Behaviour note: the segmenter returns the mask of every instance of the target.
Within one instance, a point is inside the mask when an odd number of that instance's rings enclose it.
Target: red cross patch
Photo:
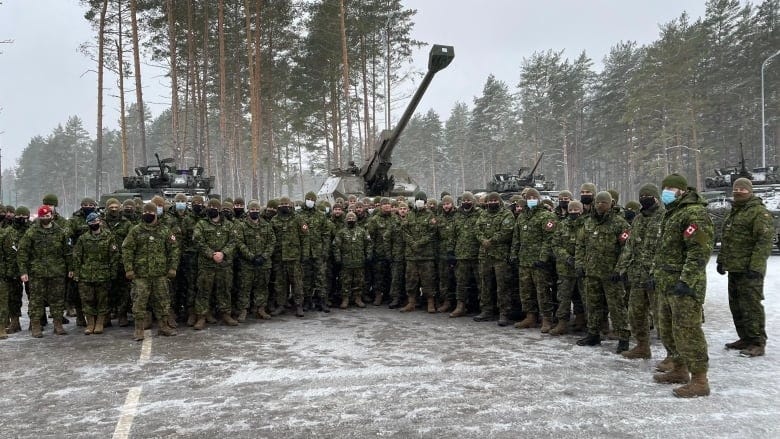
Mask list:
[[[630,236],[630,232],[629,230],[625,230],[619,235],[619,239],[621,243],[625,243],[629,238]]]
[[[698,228],[697,224],[693,223],[692,223],[685,229],[684,233],[684,237],[686,238],[690,238],[698,229]]]
[[[171,235],[170,237],[171,241],[174,241],[175,243],[176,239],[175,235]]]
[[[304,223],[302,226],[302,230],[305,232],[308,231],[308,225]]]
[[[546,230],[550,231],[551,230],[554,228],[555,224],[552,220],[551,220],[547,222],[545,226]]]

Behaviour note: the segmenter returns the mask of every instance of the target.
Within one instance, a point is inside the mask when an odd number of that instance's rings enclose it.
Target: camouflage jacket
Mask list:
[[[644,285],[649,280],[658,243],[657,236],[660,225],[665,213],[665,208],[659,203],[648,209],[642,209],[632,222],[630,235],[620,256],[616,269],[620,273],[627,274],[629,281],[631,285]]]
[[[334,239],[333,248],[334,260],[339,263],[345,268],[360,268],[364,267],[366,260],[372,256],[372,242],[369,233],[362,227],[356,224],[354,227],[344,227],[337,233]]]
[[[449,213],[442,211],[436,216],[438,229],[437,231],[438,237],[438,254],[440,259],[447,259],[449,254],[454,254],[456,242],[456,229],[458,218],[461,214],[454,208]]]
[[[480,214],[474,207],[468,211],[460,209],[456,219],[454,233],[454,250],[457,260],[478,260],[480,248],[480,243],[477,237],[477,224]]]
[[[143,223],[133,226],[130,230],[122,245],[122,261],[126,272],[133,271],[138,278],[150,278],[166,276],[168,270],[177,270],[179,261],[179,248],[177,244],[175,235],[166,227],[158,223],[152,224]]]
[[[86,216],[81,209],[75,212],[67,221],[72,245],[75,245],[75,243],[81,235],[88,232],[89,228],[86,222]]]
[[[749,270],[764,274],[766,273],[767,260],[771,253],[775,231],[772,217],[760,198],[753,196],[745,202],[741,203],[735,201],[723,224],[721,243],[721,248],[716,261],[723,265],[724,270],[731,272],[745,272]]]
[[[488,258],[505,260],[509,257],[515,223],[515,218],[509,210],[501,208],[496,212],[491,212],[488,209],[482,210],[476,224],[476,237],[480,244],[479,255],[479,259],[484,259]]]
[[[513,232],[512,245],[510,254],[518,256],[519,266],[529,268],[536,262],[552,263],[554,257],[549,243],[554,233],[558,220],[555,214],[540,205],[533,208],[527,208],[517,217]]]
[[[133,225],[133,223],[124,216],[120,214],[117,219],[107,215],[103,216],[103,223],[112,234],[120,251],[123,242]]]
[[[392,213],[385,214],[380,213],[370,216],[366,229],[371,237],[373,248],[374,256],[379,259],[392,260],[392,242],[394,235],[392,232],[395,220]]]
[[[179,246],[182,253],[197,253],[197,246],[193,240],[193,235],[195,226],[200,220],[191,210],[185,210],[181,215],[173,208],[165,217],[164,223],[167,224],[176,235]]]
[[[567,217],[557,222],[552,238],[549,241],[549,247],[555,257],[556,265],[556,273],[560,276],[575,277],[575,272],[574,261],[577,239],[580,222],[580,218],[574,219]]]
[[[248,264],[257,256],[262,256],[266,261],[262,268],[270,268],[271,264],[271,257],[273,253],[276,242],[276,237],[269,222],[262,218],[258,218],[257,224],[247,219],[238,221],[233,230],[235,237],[236,248],[242,264]]]
[[[390,240],[392,247],[392,258],[393,262],[403,262],[405,259],[406,248],[404,235],[402,232],[402,227],[405,222],[408,221],[409,216],[402,218],[395,214],[390,233],[392,237]]]
[[[0,272],[0,276],[4,276],[7,278],[17,278],[20,276],[19,267],[17,262],[18,256],[19,241],[24,234],[29,228],[30,224],[23,226],[19,226],[15,225],[5,228],[1,234],[2,238],[0,241],[0,249],[2,262],[0,264],[4,268]]]
[[[20,274],[27,274],[31,277],[54,278],[60,277],[65,278],[71,269],[72,248],[69,243],[69,231],[53,220],[51,228],[43,228],[37,219],[20,239],[17,257]]]
[[[653,274],[661,271],[679,278],[691,288],[700,302],[704,301],[706,285],[706,265],[712,253],[714,228],[712,221],[706,210],[707,201],[691,187],[681,197],[668,205],[663,220],[655,238],[658,242],[654,259]]]
[[[302,256],[302,250],[305,236],[308,232],[308,227],[305,222],[301,221],[297,214],[291,213],[286,215],[278,214],[272,218],[271,223],[276,236],[275,257],[282,261],[300,261]]]
[[[578,238],[575,251],[575,268],[584,270],[585,276],[605,279],[615,272],[618,259],[625,243],[630,237],[630,226],[623,216],[612,209],[603,215],[591,214],[584,219]]]
[[[94,234],[90,232],[81,235],[76,242],[73,251],[73,265],[74,279],[83,282],[105,282],[116,278],[120,262],[121,254],[115,238],[107,228],[103,228],[99,234]]]
[[[330,242],[329,235],[329,230],[326,224],[327,218],[324,213],[316,208],[311,208],[303,207],[297,215],[307,225],[308,231],[304,236],[302,247],[302,259],[322,259],[329,251]]]
[[[203,220],[198,222],[195,226],[193,232],[193,243],[197,247],[199,256],[198,261],[198,269],[231,269],[235,248],[235,242],[233,230],[233,224],[221,218],[219,222],[216,223],[211,220]],[[214,261],[213,256],[215,252],[222,252],[224,256],[223,260],[219,263]]]
[[[428,208],[418,211],[410,212],[407,217],[407,221],[402,223],[401,229],[405,243],[405,261],[411,261],[434,260],[436,256],[437,226],[437,219],[433,213]]]

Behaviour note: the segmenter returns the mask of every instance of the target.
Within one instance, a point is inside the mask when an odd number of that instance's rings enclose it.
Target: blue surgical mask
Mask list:
[[[158,217],[162,216],[163,212],[163,207],[159,206],[157,206],[157,215]]]
[[[666,205],[670,204],[676,200],[676,195],[675,191],[666,189],[665,188],[662,192],[661,196],[662,202]]]
[[[526,203],[529,208],[533,208],[537,206],[539,202],[539,200],[535,199],[528,199],[526,202]]]
[[[176,202],[175,205],[176,210],[178,211],[182,211],[186,210],[187,203],[185,202]]]

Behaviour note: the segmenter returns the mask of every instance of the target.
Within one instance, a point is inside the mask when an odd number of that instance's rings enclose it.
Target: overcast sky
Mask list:
[[[491,73],[514,89],[518,82],[520,62],[535,51],[565,50],[564,55],[574,59],[584,49],[600,70],[602,59],[616,42],[632,40],[644,44],[657,40],[660,24],[672,20],[686,10],[693,19],[704,14],[704,0],[485,0],[479,2],[460,0],[405,0],[406,6],[417,10],[413,37],[417,40],[454,46],[456,56],[449,68],[439,73],[420,104],[418,111],[434,108],[445,120],[456,101],[461,101],[471,105]],[[11,167],[34,135],[47,135],[59,124],[64,124],[70,115],[78,115],[94,137],[96,126],[96,83],[95,64],[79,52],[79,45],[94,39],[94,32],[83,17],[84,9],[77,0],[0,0],[0,40],[13,40],[12,44],[0,44],[0,142],[3,168]],[[157,116],[167,98],[165,78],[144,70],[145,100],[151,104],[153,116]],[[106,96],[105,126],[117,127],[118,107],[117,98]],[[428,46],[415,53],[415,68],[426,69]]]

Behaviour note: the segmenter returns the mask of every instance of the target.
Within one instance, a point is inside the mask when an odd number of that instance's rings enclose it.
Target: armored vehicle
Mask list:
[[[544,198],[549,198],[555,201],[557,198],[557,192],[553,181],[546,181],[544,175],[536,172],[544,154],[543,152],[536,161],[533,167],[520,167],[516,173],[506,173],[494,174],[492,178],[487,185],[487,189],[475,189],[471,190],[472,193],[477,194],[493,192],[497,192],[505,202],[514,195],[519,194],[526,188],[531,187],[540,191]]]

